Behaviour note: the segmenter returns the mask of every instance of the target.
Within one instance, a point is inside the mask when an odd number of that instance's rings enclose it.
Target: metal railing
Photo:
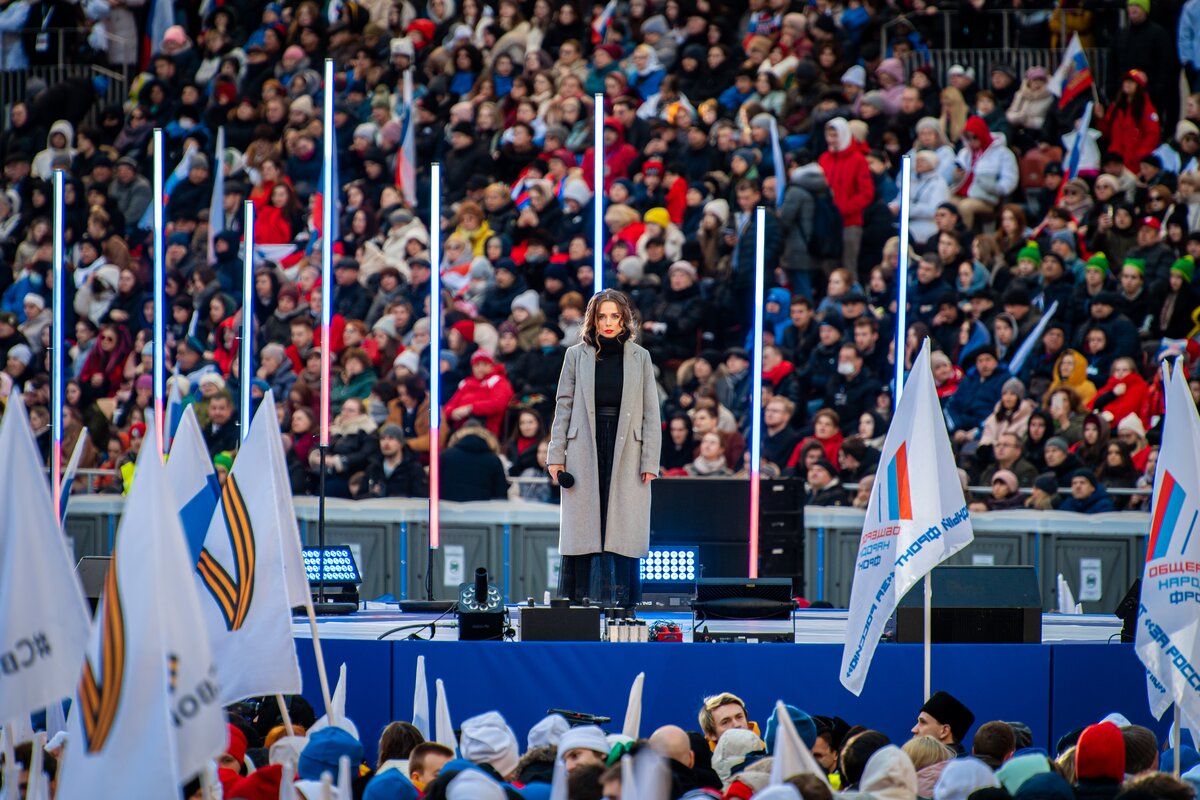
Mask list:
[[[96,122],[95,117],[104,106],[123,103],[128,96],[130,68],[80,60],[79,55],[70,45],[87,37],[90,31],[86,28],[50,30],[46,32],[52,39],[56,59],[54,64],[30,66],[21,70],[0,70],[0,106],[7,120],[7,113],[13,103],[28,98],[28,83],[35,78],[51,87],[71,79],[83,78],[89,80],[99,77],[105,80],[104,90],[88,110],[85,121]],[[5,63],[3,48],[15,46],[11,33],[0,38],[0,66]],[[105,38],[109,44],[128,45],[126,38],[105,33]]]
[[[973,48],[962,47],[963,41],[955,42],[956,38],[977,42],[977,36],[961,36],[961,13],[952,9],[939,11],[931,16],[917,11],[901,15],[884,24],[880,32],[882,53],[888,53],[890,44],[897,39],[896,29],[905,24],[928,34],[931,26],[937,29],[926,41],[928,52],[914,53],[906,58],[905,68],[909,72],[924,64],[932,65],[939,84],[946,84],[946,73],[950,66],[957,64],[974,69],[978,86],[986,87],[989,70],[996,64],[1007,64],[1015,69],[1019,78],[1028,67],[1043,66],[1052,73],[1061,62],[1062,52],[1070,39],[1061,37],[1057,47],[1033,48],[1020,46],[1019,31],[1024,28],[1046,25],[1054,10],[991,9],[973,12],[973,16],[987,18],[989,31],[998,33],[999,47]],[[1109,51],[1106,47],[1085,50],[1098,87],[1106,85],[1108,75]],[[1059,29],[1066,30],[1065,21]]]

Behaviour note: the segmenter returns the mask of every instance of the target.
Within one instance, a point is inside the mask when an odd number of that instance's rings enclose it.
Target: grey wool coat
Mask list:
[[[651,494],[649,485],[642,482],[641,473],[658,474],[661,443],[661,426],[658,396],[649,352],[631,339],[623,346],[623,389],[613,460],[604,550],[636,559],[648,553]],[[547,464],[561,464],[576,479],[573,488],[561,490],[560,555],[583,555],[601,552],[598,458],[595,436],[595,398],[596,349],[581,342],[567,349],[558,386]]]

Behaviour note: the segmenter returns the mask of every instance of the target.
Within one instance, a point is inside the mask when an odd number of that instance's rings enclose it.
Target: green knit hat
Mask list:
[[[1170,272],[1180,274],[1188,283],[1192,282],[1195,268],[1195,262],[1192,256],[1188,255],[1181,258],[1174,262],[1171,268]]]
[[[1137,269],[1141,275],[1145,276],[1145,260],[1138,258],[1126,258],[1124,261],[1123,266],[1131,266]]]
[[[1092,268],[1099,270],[1103,275],[1108,276],[1110,269],[1109,260],[1104,252],[1098,251],[1088,259],[1085,265],[1085,269]]]
[[[1018,262],[1025,259],[1031,260],[1036,264],[1040,264],[1042,254],[1036,241],[1030,239],[1024,247],[1019,250],[1017,257]]]

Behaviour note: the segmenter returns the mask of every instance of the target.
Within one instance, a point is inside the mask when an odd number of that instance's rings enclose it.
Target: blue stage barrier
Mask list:
[[[347,663],[347,696],[346,715],[355,723],[364,744],[365,754],[368,764],[375,765],[378,741],[384,727],[395,718],[392,712],[395,702],[392,693],[392,649],[387,642],[327,639],[323,637],[321,641],[326,663],[331,695],[335,688],[341,663]],[[318,718],[325,713],[311,638],[295,638],[296,646],[303,682],[303,696],[312,706]],[[402,701],[408,706],[411,717],[413,679],[410,675],[407,700]],[[431,689],[430,699],[432,713],[433,694]]]
[[[348,663],[349,687],[346,712],[362,733],[372,764],[378,734],[390,719],[410,720],[417,655],[425,655],[432,716],[436,677],[444,680],[455,726],[470,716],[495,708],[503,713],[524,746],[526,733],[552,706],[613,717],[610,730],[621,729],[630,685],[639,671],[646,671],[641,732],[644,736],[666,722],[695,728],[702,697],[725,689],[745,699],[752,717],[763,728],[777,698],[813,713],[838,715],[852,723],[867,722],[899,742],[906,740],[921,704],[922,648],[918,645],[883,645],[877,651],[863,696],[855,699],[836,679],[843,648],[832,644],[638,644],[534,642],[516,643],[420,641],[383,642],[323,639],[331,683],[342,661]],[[1064,643],[1049,645],[934,645],[932,687],[947,690],[964,701],[981,722],[996,719],[1023,721],[1031,727],[1035,745],[1051,750],[1060,735],[1116,711],[1166,737],[1167,722],[1157,723],[1149,715],[1142,669],[1129,645]],[[310,642],[298,639],[305,697],[320,710],[320,696]]]

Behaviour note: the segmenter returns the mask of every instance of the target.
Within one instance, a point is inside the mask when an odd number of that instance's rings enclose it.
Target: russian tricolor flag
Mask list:
[[[1064,54],[1062,62],[1050,80],[1048,87],[1051,93],[1059,97],[1058,108],[1066,107],[1071,101],[1094,85],[1094,78],[1077,33],[1072,38]]]
[[[617,7],[617,0],[610,0],[593,23],[593,44],[599,44],[603,43],[608,28],[615,14]]]

